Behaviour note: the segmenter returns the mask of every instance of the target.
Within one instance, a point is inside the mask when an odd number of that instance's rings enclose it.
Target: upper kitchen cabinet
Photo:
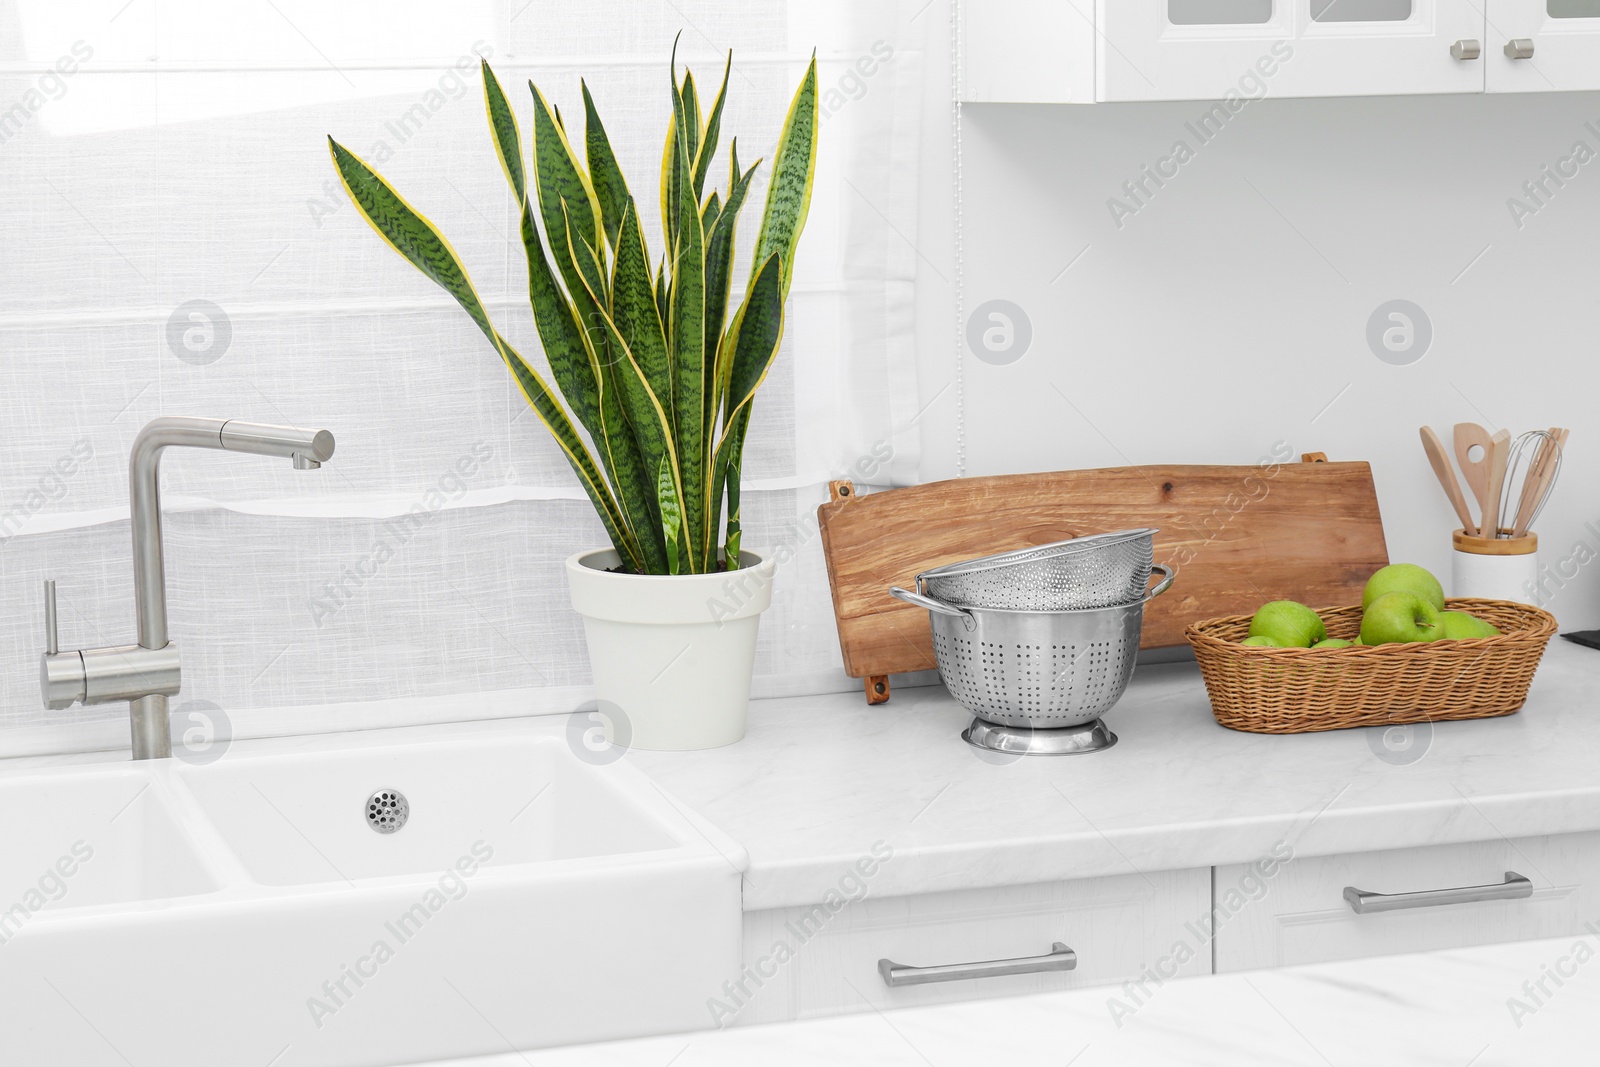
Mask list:
[[[1478,43],[1451,52],[1455,41],[1481,41],[1484,21],[1479,4],[1469,0],[1104,0],[1098,6],[1097,101],[1223,99],[1231,93],[1241,96],[1329,96],[1481,92],[1485,83]]]
[[[1171,100],[1222,100],[1230,97],[1395,95],[1600,88],[1600,0],[959,0],[962,6],[961,100],[972,102],[1038,102],[1071,103]]]
[[[1600,0],[1492,0],[1486,8],[1487,28],[1484,41],[1486,89],[1491,92],[1529,92],[1600,89]]]

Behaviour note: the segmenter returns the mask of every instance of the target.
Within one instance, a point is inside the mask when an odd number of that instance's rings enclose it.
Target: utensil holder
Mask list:
[[[1538,578],[1537,535],[1530,532],[1518,537],[1489,538],[1470,535],[1460,528],[1452,534],[1452,596],[1494,599],[1530,603],[1536,591]],[[1503,528],[1501,532],[1509,535],[1511,531]]]

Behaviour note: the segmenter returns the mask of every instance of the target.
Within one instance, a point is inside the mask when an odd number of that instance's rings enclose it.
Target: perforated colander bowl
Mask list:
[[[1142,600],[1152,567],[1154,528],[1141,528],[1075,538],[941,566],[917,575],[918,591],[952,606],[1030,611],[1077,610],[1116,606]]]
[[[1132,674],[1140,641],[1145,604],[1170,586],[1174,574],[1168,567],[1156,566],[1163,579],[1135,602],[1110,607],[1067,611],[1028,611],[957,607],[899,588],[890,590],[895,597],[928,609],[939,674],[952,696],[981,720],[1005,726],[1047,729],[1080,726],[1098,719],[1119,700]]]

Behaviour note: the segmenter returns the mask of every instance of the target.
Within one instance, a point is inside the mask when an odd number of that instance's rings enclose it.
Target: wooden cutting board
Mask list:
[[[1291,598],[1319,607],[1357,603],[1368,576],[1389,561],[1371,471],[1367,462],[1330,463],[1314,452],[1298,463],[1270,460],[1251,466],[1171,465],[966,478],[858,495],[850,482],[831,482],[832,499],[819,507],[818,517],[845,667],[850,676],[863,679],[869,703],[889,699],[889,674],[936,668],[927,613],[888,595],[891,584],[914,589],[916,574],[940,565],[1082,535],[1138,527],[1156,527],[1155,560],[1179,571],[1174,585],[1146,608],[1141,647],[1154,648],[1185,645],[1184,628],[1197,619],[1251,611],[1268,600]]]

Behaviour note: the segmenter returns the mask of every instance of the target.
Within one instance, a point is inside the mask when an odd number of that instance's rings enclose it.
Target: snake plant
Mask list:
[[[488,123],[503,172],[517,200],[535,325],[561,398],[497,330],[457,255],[443,235],[368,165],[330,137],[332,159],[348,195],[382,238],[457,301],[482,331],[570,462],[627,571],[651,574],[703,573],[739,564],[742,455],[755,393],[774,363],[781,339],[795,249],[807,216],[815,172],[818,99],[815,57],[800,82],[780,135],[744,298],[729,318],[736,224],[759,163],[741,170],[736,138],[729,144],[728,188],[704,192],[720,136],[732,58],[730,53],[716,98],[705,113],[691,72],[678,79],[675,50],[670,68],[672,110],[662,157],[660,204],[665,251],[654,270],[636,201],[628,186],[586,83],[583,87],[583,161],[571,142],[561,114],[532,82],[531,153],[524,159],[521,127],[490,65],[481,64]]]

